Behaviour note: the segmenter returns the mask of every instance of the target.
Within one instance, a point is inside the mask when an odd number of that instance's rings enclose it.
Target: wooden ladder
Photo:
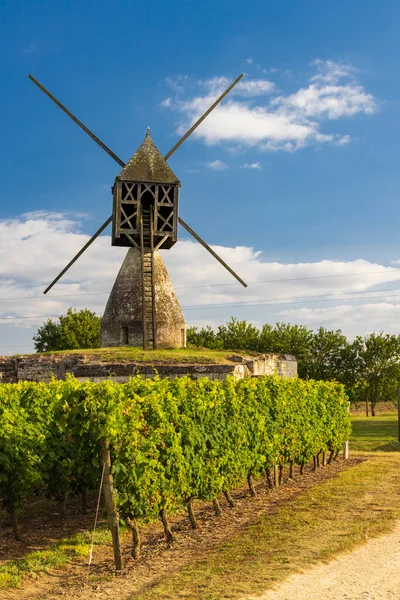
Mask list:
[[[141,244],[142,288],[142,308],[143,330],[143,349],[156,349],[156,328],[155,305],[154,265],[153,225],[152,220],[152,207],[147,208],[142,208],[141,219]]]

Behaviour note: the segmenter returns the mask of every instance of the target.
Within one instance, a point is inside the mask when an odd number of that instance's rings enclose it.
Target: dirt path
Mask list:
[[[247,600],[400,600],[400,521],[393,532],[374,539],[369,540],[366,544],[350,553],[343,554],[328,564],[322,564],[314,567],[304,572],[290,577],[279,586],[261,596],[253,596]]]

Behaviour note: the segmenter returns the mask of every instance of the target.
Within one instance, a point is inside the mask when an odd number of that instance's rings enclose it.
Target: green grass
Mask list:
[[[392,414],[390,415],[381,415],[374,417],[356,416],[352,417],[352,436],[350,442],[350,448],[355,451],[372,452],[380,451],[391,452],[400,452],[400,445],[397,441],[398,432],[397,415]]]
[[[70,558],[81,557],[88,561],[92,534],[88,531],[77,534],[70,538],[62,539],[52,544],[46,549],[29,553],[23,558],[10,561],[0,566],[0,590],[3,589],[18,587],[25,577],[35,577],[41,573],[50,571],[52,568],[64,566]],[[111,537],[107,528],[105,526],[96,531],[94,538],[94,545],[103,545],[110,542]]]
[[[125,347],[113,348],[103,348],[83,350],[70,350],[55,352],[42,353],[38,356],[61,355],[69,355],[73,354],[82,355],[90,359],[103,362],[107,361],[132,361],[141,363],[178,364],[232,364],[232,361],[228,360],[232,355],[238,356],[253,356],[258,354],[253,352],[199,349],[179,349],[157,350],[144,351],[141,347]]]

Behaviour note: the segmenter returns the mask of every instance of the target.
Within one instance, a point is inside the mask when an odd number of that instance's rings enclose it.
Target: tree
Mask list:
[[[83,309],[79,311],[69,308],[66,315],[59,317],[59,322],[55,323],[52,319],[48,319],[38,330],[33,338],[36,352],[44,352],[62,350],[96,348],[100,347],[100,328],[101,318],[88,309]]]
[[[368,416],[368,403],[370,403],[372,416],[375,416],[375,409],[377,404],[382,401],[395,401],[400,380],[400,340],[398,336],[382,333],[372,334],[363,338],[358,336],[353,344],[357,358],[353,366],[357,374],[357,379],[354,389],[355,398],[365,402]]]
[[[59,324],[56,324],[53,320],[49,318],[38,330],[35,336],[33,337],[35,349],[38,352],[42,352],[61,349],[60,346],[60,328]]]
[[[260,331],[254,326],[245,321],[239,321],[232,317],[227,324],[218,326],[216,333],[210,326],[200,329],[199,331],[197,327],[189,327],[187,330],[187,344],[200,348],[238,350],[250,350],[255,351],[259,350],[259,341]]]
[[[301,376],[317,380],[337,380],[344,383],[347,375],[343,367],[345,358],[347,358],[346,350],[349,345],[346,336],[342,334],[341,330],[331,331],[321,327],[311,336],[308,355],[303,366]]]
[[[273,351],[296,355],[300,358],[305,357],[309,354],[310,345],[312,337],[312,331],[302,325],[292,325],[289,323],[278,322],[273,329]]]
[[[196,326],[192,326],[187,328],[187,342],[188,346],[193,346],[199,348],[204,348],[215,349],[222,348],[222,341],[217,338],[217,334],[210,326],[204,327],[199,330]]]
[[[217,337],[222,343],[223,348],[231,350],[248,350],[255,351],[259,350],[259,340],[260,332],[256,327],[244,320],[240,321],[232,317],[230,321],[225,325],[218,326]]]
[[[308,364],[313,333],[307,327],[300,325],[294,325],[283,323],[277,323],[274,328],[267,324],[263,326],[260,335],[260,343],[259,348],[261,352],[268,352],[290,354],[295,355],[298,362],[298,369],[300,377],[304,376],[305,365]]]

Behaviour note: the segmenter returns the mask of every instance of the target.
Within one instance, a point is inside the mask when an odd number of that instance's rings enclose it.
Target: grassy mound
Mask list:
[[[236,351],[200,349],[195,348],[185,349],[145,350],[138,347],[124,347],[116,347],[80,350],[70,350],[37,354],[31,356],[53,356],[83,355],[88,360],[92,360],[98,362],[124,362],[168,364],[230,364],[240,362],[243,357],[256,356],[260,354],[246,351]]]

